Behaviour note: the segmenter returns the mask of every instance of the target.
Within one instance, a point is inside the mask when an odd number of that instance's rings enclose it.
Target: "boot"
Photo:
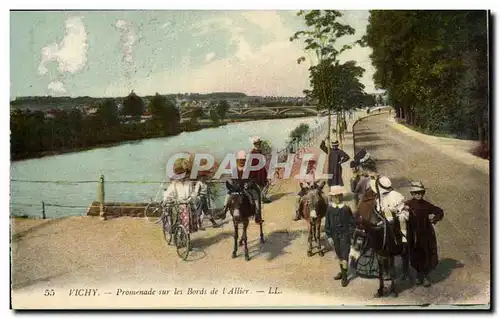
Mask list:
[[[426,274],[425,276],[424,274],[423,282],[423,286],[425,287],[429,287],[431,286],[431,282]]]
[[[342,287],[346,287],[347,286],[349,282],[347,276],[347,269],[342,269],[341,274],[342,272],[341,285]]]
[[[293,220],[293,221],[297,221],[301,219],[300,213],[299,210],[296,210],[296,214],[294,219]]]
[[[342,287],[346,287],[347,286],[349,282],[348,283],[347,272],[347,261],[341,261],[341,285]]]
[[[424,280],[424,276],[422,272],[421,274],[420,271],[417,275],[416,285],[422,285]]]
[[[213,227],[216,228],[219,226],[216,222],[213,217],[210,217],[210,222],[211,222]]]
[[[341,280],[342,278],[342,268],[341,270],[334,278],[334,280]]]

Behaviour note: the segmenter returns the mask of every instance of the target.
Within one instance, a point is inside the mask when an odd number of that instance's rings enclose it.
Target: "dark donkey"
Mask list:
[[[309,245],[307,253],[309,257],[313,255],[313,241],[315,242],[316,246],[319,250],[319,255],[324,257],[324,252],[321,243],[321,220],[325,217],[327,208],[327,201],[324,196],[322,191],[326,181],[321,181],[319,184],[315,182],[311,183],[308,187],[304,189],[307,193],[302,197],[301,209],[302,215],[308,224],[308,241]]]
[[[374,250],[378,265],[378,269],[379,287],[374,297],[380,297],[384,296],[384,275],[388,274],[391,282],[389,290],[390,295],[394,297],[398,296],[394,283],[396,275],[394,262],[395,256],[400,255],[402,251],[402,237],[398,219],[395,215],[392,222],[388,222],[381,212],[378,211],[376,205],[377,197],[375,192],[370,189],[364,195],[362,200],[359,205],[357,213],[358,223],[368,234],[367,242],[367,246]]]
[[[232,254],[232,259],[237,257],[239,230],[239,224],[243,224],[243,231],[240,243],[244,245],[245,260],[249,261],[250,257],[248,252],[247,239],[247,231],[250,217],[255,216],[255,206],[250,201],[249,197],[248,197],[244,188],[243,183],[232,183],[226,180],[226,186],[229,191],[229,198],[228,207],[233,220],[234,230],[234,248]],[[263,234],[262,223],[260,223],[260,242],[264,244],[264,238]]]

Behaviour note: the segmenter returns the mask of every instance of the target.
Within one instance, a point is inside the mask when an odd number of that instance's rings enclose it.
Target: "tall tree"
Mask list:
[[[332,69],[341,67],[338,58],[341,53],[352,48],[352,45],[344,45],[340,48],[337,47],[337,42],[339,38],[348,35],[353,35],[356,30],[347,24],[342,24],[338,20],[342,15],[341,11],[331,10],[316,10],[306,11],[300,10],[297,15],[305,17],[306,30],[296,32],[290,39],[291,42],[302,38],[305,45],[305,51],[313,52],[316,64],[311,60],[310,74],[311,90],[304,92],[318,100],[318,109],[328,109],[328,139],[330,140],[331,115],[332,111],[336,112],[338,124],[342,119],[343,115],[339,108],[341,108],[340,99],[334,92],[336,83],[340,79],[334,79],[335,75],[331,74]],[[299,64],[307,59],[301,56],[297,61]]]
[[[488,144],[489,117],[488,112],[488,62],[487,11],[387,11],[371,10],[366,34],[362,42],[372,48],[371,60],[376,68],[374,80],[378,88],[385,89],[390,103],[395,107],[397,116],[404,119],[410,124],[421,128],[432,133],[450,133],[459,137],[476,138]]]

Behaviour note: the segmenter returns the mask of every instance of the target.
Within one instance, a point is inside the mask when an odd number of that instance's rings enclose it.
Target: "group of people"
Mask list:
[[[179,175],[185,174],[183,178],[173,180],[168,187],[164,189],[163,202],[167,208],[171,209],[171,204],[180,201],[191,199],[192,209],[196,213],[196,217],[198,221],[198,229],[204,230],[202,222],[206,214],[214,227],[218,226],[210,211],[208,202],[209,198],[207,181],[212,177],[213,171],[200,171],[198,174],[198,179],[194,182],[189,179],[192,163],[187,158],[178,158],[173,165],[173,170],[174,174]],[[247,154],[244,150],[238,152],[236,157],[237,171],[238,177],[231,179],[231,183],[240,185],[242,190],[248,197],[255,210],[255,219],[256,223],[262,223],[262,190],[268,184],[267,171],[265,167],[257,171],[250,171],[247,179],[243,175],[246,162]],[[258,137],[252,137],[252,143],[253,147],[250,151],[250,154],[262,154],[262,140]],[[229,195],[227,193],[224,204],[224,212],[227,214]],[[258,159],[254,159],[252,165],[257,165]]]
[[[357,262],[362,255],[366,253],[366,245],[356,245],[360,236],[363,242],[367,241],[365,228],[366,222],[360,214],[363,210],[371,212],[374,207],[362,207],[370,202],[372,206],[375,198],[375,211],[382,215],[382,219],[391,224],[398,223],[401,241],[401,255],[403,266],[402,280],[409,279],[410,265],[417,271],[416,284],[427,287],[431,285],[429,274],[438,264],[437,241],[433,226],[445,216],[443,210],[424,199],[426,189],[421,181],[412,182],[410,188],[411,200],[406,200],[402,194],[394,190],[391,180],[386,176],[381,176],[376,172],[375,163],[366,150],[362,150],[354,156],[351,166],[355,177],[351,186],[351,190],[354,195],[357,210],[353,213],[350,207],[344,203],[344,196],[347,192],[342,179],[342,164],[350,160],[349,155],[339,148],[338,141],[332,142],[329,150],[324,139],[319,147],[326,153],[329,151],[328,165],[328,173],[332,177],[327,181],[330,187],[325,225],[325,231],[328,242],[334,249],[340,262],[340,271],[333,279],[340,280],[343,287],[348,286],[348,271],[350,266],[354,267],[356,272],[364,270],[357,269]],[[299,183],[301,190],[298,195],[295,220],[301,219],[302,203],[303,196],[307,193],[308,185],[315,182],[316,163],[312,160],[307,170],[307,178]],[[353,247],[360,251],[358,255],[352,253]]]

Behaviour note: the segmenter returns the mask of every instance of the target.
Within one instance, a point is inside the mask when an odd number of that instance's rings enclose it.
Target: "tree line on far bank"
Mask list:
[[[56,110],[51,117],[46,117],[42,111],[36,111],[15,109],[11,111],[11,159],[14,160],[33,157],[49,153],[56,153],[70,150],[91,148],[96,146],[116,143],[124,141],[175,135],[183,131],[192,131],[200,129],[199,115],[194,114],[189,121],[182,123],[180,113],[173,100],[164,96],[157,94],[151,99],[149,105],[145,105],[144,101],[133,92],[124,99],[122,107],[119,111],[115,99],[104,99],[97,107],[97,113],[87,116],[78,109],[64,110]],[[223,121],[229,108],[227,101],[211,104],[210,117],[215,126],[220,125]],[[141,123],[140,119],[146,110],[151,114],[151,119]],[[127,121],[123,122],[124,116]]]

